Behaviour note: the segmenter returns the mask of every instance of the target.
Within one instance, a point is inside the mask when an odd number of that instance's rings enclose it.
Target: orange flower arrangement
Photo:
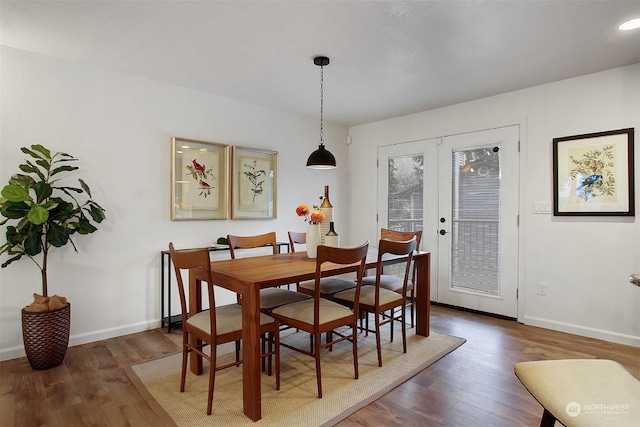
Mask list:
[[[315,210],[311,213],[311,208],[306,204],[300,204],[296,209],[297,215],[302,217],[311,224],[319,224],[323,222],[326,216],[321,210],[317,209],[317,205],[313,205]]]

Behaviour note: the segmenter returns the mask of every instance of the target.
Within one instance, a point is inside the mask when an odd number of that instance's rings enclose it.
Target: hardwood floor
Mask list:
[[[467,342],[458,349],[389,393],[338,424],[343,427],[356,426],[539,426],[542,408],[523,387],[513,373],[513,366],[517,361],[568,358],[604,358],[619,361],[633,374],[640,377],[640,349],[636,348],[523,325],[515,322],[433,305],[431,330],[465,338]],[[46,371],[32,371],[25,358],[0,363],[0,426],[158,426],[163,424],[135,388],[124,371],[127,366],[179,351],[180,331],[167,334],[163,328],[70,348],[62,366]]]

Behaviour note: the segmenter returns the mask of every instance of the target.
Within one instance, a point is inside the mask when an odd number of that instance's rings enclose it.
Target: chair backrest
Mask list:
[[[176,250],[172,242],[169,245],[171,260],[173,264],[179,291],[181,308],[181,312],[183,325],[185,324],[190,315],[187,309],[187,303],[185,287],[183,280],[182,272],[187,271],[197,280],[206,282],[208,286],[208,292],[209,308],[215,307],[215,294],[213,290],[213,284],[209,252],[208,248],[183,250]],[[216,331],[216,326],[215,315],[211,315],[211,331]]]
[[[381,234],[380,238],[383,239],[401,241],[407,241],[415,236],[416,240],[416,245],[415,249],[419,250],[421,239],[422,234],[422,230],[405,232],[383,228],[381,228]]]
[[[348,248],[334,247],[319,245],[317,249],[314,297],[314,319],[316,324],[318,324],[319,315],[320,285],[322,266],[325,262],[329,262],[344,265],[359,263],[357,270],[356,290],[353,307],[354,312],[357,317],[358,313],[358,308],[360,291],[365,270],[369,241],[357,247]]]
[[[227,235],[227,239],[232,260],[236,258],[236,254],[235,249],[252,249],[270,245],[272,246],[272,253],[277,254],[276,239],[276,232],[269,232],[264,234],[249,236],[243,236]]]
[[[402,294],[406,295],[409,274],[411,262],[413,257],[413,253],[417,245],[417,240],[414,235],[410,240],[402,241],[383,239],[379,241],[377,265],[376,266],[376,305],[378,304],[379,298],[380,278],[383,273],[383,259],[386,254],[407,256],[406,262],[398,265],[404,265],[403,290]]]
[[[297,232],[289,231],[288,234],[290,246],[291,253],[295,252],[295,245],[298,244],[306,244],[306,232]]]
[[[419,250],[421,241],[422,230],[405,232],[383,228],[381,228],[381,239],[401,241],[407,241],[415,236],[416,240],[416,244],[415,249]],[[416,270],[415,264],[412,273],[412,282],[415,282]]]

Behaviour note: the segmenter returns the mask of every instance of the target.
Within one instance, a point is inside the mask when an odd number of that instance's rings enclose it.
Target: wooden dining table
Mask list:
[[[260,289],[299,282],[315,278],[316,260],[308,258],[306,252],[291,253],[212,261],[211,265],[214,284],[240,294],[242,302],[243,358],[243,406],[244,414],[254,421],[261,419],[261,379],[259,318]],[[416,268],[416,335],[429,336],[430,298],[430,268],[431,258],[429,252],[416,251],[413,258]],[[202,286],[195,278],[189,277],[189,310],[192,314],[202,310]],[[322,276],[332,276],[355,271],[358,264],[344,266],[331,263],[323,263]],[[190,361],[190,370],[199,376],[203,372],[202,357],[191,352]],[[369,248],[366,263],[367,269],[375,269],[378,255],[377,248]],[[384,265],[402,262],[405,257],[390,256],[383,259]]]

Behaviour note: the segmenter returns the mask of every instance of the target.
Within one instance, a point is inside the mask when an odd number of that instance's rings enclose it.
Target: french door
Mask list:
[[[435,251],[438,241],[436,237],[437,217],[437,210],[433,209],[437,200],[437,168],[435,162],[437,157],[438,143],[439,139],[430,139],[379,147],[378,152],[378,228],[382,227],[402,231],[413,231],[422,230],[421,250],[431,252],[431,301],[437,301],[437,289],[434,285],[436,277],[436,261],[437,255]]]
[[[518,216],[519,160],[518,152],[519,126],[508,127],[442,138],[438,151],[439,174],[438,209],[439,213],[437,287],[438,302],[511,317],[517,317],[518,251]]]
[[[398,229],[423,229],[422,249],[432,253],[432,278],[431,301],[517,318],[518,254],[518,219],[519,157],[518,152],[519,126],[502,128],[382,147],[378,150],[379,226]]]

